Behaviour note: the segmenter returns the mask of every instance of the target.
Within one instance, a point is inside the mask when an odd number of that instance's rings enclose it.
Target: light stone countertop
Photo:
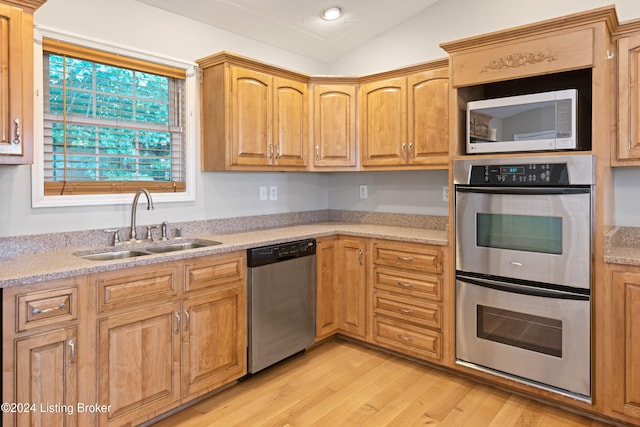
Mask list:
[[[421,228],[352,223],[328,222],[249,231],[215,234],[188,235],[183,239],[191,239],[195,238],[220,241],[220,245],[170,253],[148,255],[132,258],[108,261],[92,261],[84,259],[73,254],[80,252],[107,250],[114,250],[114,247],[89,248],[89,247],[51,252],[43,252],[16,256],[12,258],[0,259],[0,288],[16,286],[66,278],[138,266],[246,249],[267,245],[308,238],[315,238],[337,234],[373,238],[387,239],[438,245],[448,245],[447,231]],[[116,249],[133,249],[134,247],[120,247]]]
[[[615,227],[605,234],[605,263],[640,266],[640,228],[636,227]]]

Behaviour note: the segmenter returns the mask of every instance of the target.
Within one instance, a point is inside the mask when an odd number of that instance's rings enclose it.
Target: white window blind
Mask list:
[[[44,97],[44,195],[92,194],[134,192],[142,186],[156,192],[185,192],[185,70],[170,67],[52,40],[43,39]]]

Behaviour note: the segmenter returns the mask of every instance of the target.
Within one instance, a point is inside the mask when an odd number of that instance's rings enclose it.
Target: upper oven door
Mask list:
[[[455,195],[456,259],[456,270],[589,289],[591,268],[591,203],[590,188],[538,188],[532,187],[518,188],[476,187],[457,186]]]

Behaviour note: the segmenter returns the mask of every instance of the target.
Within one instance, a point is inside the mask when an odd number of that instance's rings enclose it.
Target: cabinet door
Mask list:
[[[352,85],[315,85],[313,92],[313,128],[314,142],[313,146],[314,166],[319,167],[357,167],[357,154],[356,123],[357,119],[356,94],[356,87]]]
[[[361,134],[362,166],[382,166],[406,164],[408,147],[407,140],[407,118],[406,109],[407,101],[406,78],[396,78],[362,85],[362,129]]]
[[[68,329],[59,329],[17,340],[15,344],[16,352],[16,389],[15,402],[19,404],[28,403],[35,406],[28,411],[19,411],[16,415],[16,426],[77,426],[77,389],[76,344],[77,340],[75,327]]]
[[[613,409],[629,416],[634,417],[636,421],[640,421],[640,321],[640,274],[613,272],[613,327],[612,331],[613,347],[612,351],[613,363],[613,385],[612,389],[613,397]]]
[[[231,161],[232,165],[257,166],[265,166],[271,163],[273,154],[272,135],[272,77],[267,74],[254,71],[231,65],[232,104],[231,121],[232,134]]]
[[[183,399],[189,400],[237,379],[246,374],[246,303],[243,285],[183,300],[184,322],[182,326],[183,342],[182,374],[183,378]]]
[[[274,80],[274,103],[273,118],[274,122],[273,155],[273,164],[283,166],[293,166],[304,167],[307,163],[307,129],[308,125],[307,102],[307,84],[296,81],[277,77]]]
[[[366,338],[366,315],[367,311],[366,302],[367,276],[366,272],[367,246],[367,240],[354,238],[341,238],[339,244],[341,260],[340,262],[339,291],[340,311],[339,315],[340,329],[346,333],[361,338]]]
[[[618,42],[618,137],[617,158],[622,159],[640,159],[640,43],[640,34],[621,38]]]
[[[338,261],[338,239],[332,239],[330,240],[318,240],[317,244],[316,255],[317,266],[316,271],[316,282],[317,286],[316,303],[316,337],[321,338],[331,335],[337,331],[338,327],[338,318],[340,302],[338,288],[338,273],[336,269]]]
[[[408,154],[410,164],[439,165],[447,165],[449,144],[448,95],[449,91],[448,76],[448,68],[437,70],[433,70],[409,76],[407,84],[408,90],[408,139],[409,143]]]
[[[23,50],[23,11],[17,8],[0,4],[0,156],[23,156],[24,142],[22,133],[24,129],[23,104],[24,94],[22,90],[28,76],[23,70],[23,60],[31,60]],[[29,97],[34,95],[28,92]]]
[[[168,303],[98,320],[98,350],[97,354],[98,374],[98,399],[101,405],[109,405],[109,412],[99,414],[100,425],[120,425],[152,417],[166,411],[180,402],[180,330],[181,326],[180,303]]]

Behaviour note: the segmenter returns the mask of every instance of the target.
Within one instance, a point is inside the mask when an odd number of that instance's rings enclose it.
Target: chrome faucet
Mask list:
[[[141,194],[145,194],[147,201],[147,210],[153,210],[154,207],[151,195],[147,189],[142,188],[137,191],[133,200],[131,216],[131,235],[130,240],[133,241],[137,240],[136,221],[136,217],[137,205]]]

